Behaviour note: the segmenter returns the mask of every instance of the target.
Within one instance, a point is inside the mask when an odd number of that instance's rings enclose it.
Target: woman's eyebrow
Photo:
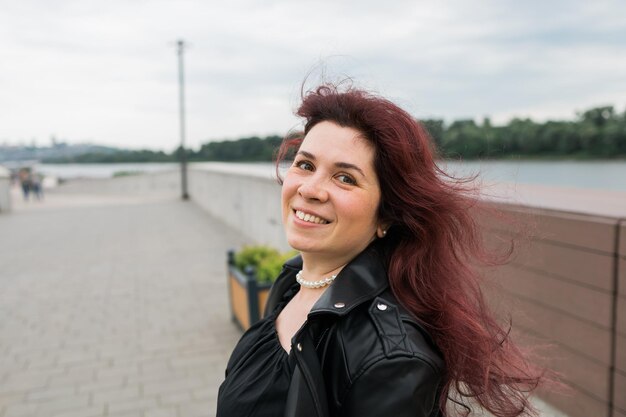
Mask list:
[[[353,169],[357,171],[364,177],[366,177],[363,171],[357,166],[353,164],[344,162],[338,162],[334,165],[340,168],[347,169]]]
[[[316,157],[312,154],[306,151],[300,150],[297,153],[297,154],[302,155],[309,159],[314,160],[316,160]]]
[[[346,169],[352,169],[358,171],[363,177],[367,177],[366,176],[362,169],[361,169],[356,165],[350,163],[344,162],[336,162],[335,165],[336,167]],[[305,151],[301,150],[296,153],[314,161],[316,160],[316,159],[315,155],[311,154],[312,153]]]

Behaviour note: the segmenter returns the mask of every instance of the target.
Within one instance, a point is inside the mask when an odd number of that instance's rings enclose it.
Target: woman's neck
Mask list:
[[[341,259],[328,259],[310,254],[302,253],[303,264],[302,269],[302,278],[307,281],[317,281],[338,274],[347,263],[347,262]]]
[[[347,263],[336,259],[328,259],[310,254],[302,253],[303,263],[301,275],[302,279],[309,282],[319,281],[338,274]],[[319,298],[321,295],[329,286],[325,286],[320,288],[308,288],[301,286],[300,291],[301,297],[308,298]]]

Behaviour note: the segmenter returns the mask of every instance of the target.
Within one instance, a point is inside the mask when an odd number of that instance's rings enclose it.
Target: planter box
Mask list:
[[[229,298],[232,317],[233,321],[237,323],[241,329],[245,331],[262,317],[265,304],[272,284],[270,283],[258,283],[254,270],[251,266],[242,271],[234,265],[234,251],[228,251],[228,252],[228,278]]]

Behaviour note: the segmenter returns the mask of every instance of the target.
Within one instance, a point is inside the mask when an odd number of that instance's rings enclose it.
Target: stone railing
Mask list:
[[[173,170],[152,173],[148,174],[136,174],[111,178],[96,178],[71,180],[59,187],[63,193],[90,194],[107,194],[139,196],[146,195],[153,195],[176,196],[180,195],[180,175],[179,171]]]
[[[256,243],[263,244],[268,244],[283,250],[290,249],[283,234],[282,225],[280,195],[281,188],[275,179],[271,178],[270,174],[264,175],[256,175],[217,169],[215,170],[191,170],[189,177],[189,193],[192,200],[215,217],[232,227],[241,231]]]

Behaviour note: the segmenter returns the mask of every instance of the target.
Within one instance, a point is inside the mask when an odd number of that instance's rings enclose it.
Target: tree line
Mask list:
[[[538,123],[528,119],[513,119],[506,125],[494,126],[487,117],[480,124],[471,119],[455,121],[448,125],[443,120],[437,119],[422,120],[441,156],[447,158],[480,159],[500,159],[516,157],[537,158],[568,158],[573,159],[626,158],[626,110],[622,113],[616,112],[613,106],[595,107],[579,114],[574,121],[550,121]],[[204,143],[198,150],[186,149],[187,161],[270,162],[282,140],[280,136],[274,135],[262,138],[255,136],[229,141],[216,141]],[[137,151],[123,150],[112,153],[89,153],[68,157],[43,160],[52,163],[74,163],[171,162],[179,160],[182,152],[178,149],[170,153],[160,151],[142,150]]]
[[[591,109],[581,113],[572,121],[550,121],[538,123],[528,119],[513,119],[505,126],[493,126],[487,117],[480,125],[471,120],[458,120],[447,126],[440,120],[425,120],[424,124],[433,138],[436,145],[443,156],[452,158],[461,157],[465,159],[480,158],[500,158],[517,157],[542,158],[572,158],[581,159],[604,158],[626,158],[626,110],[621,114],[616,112],[613,106],[606,106]]]

